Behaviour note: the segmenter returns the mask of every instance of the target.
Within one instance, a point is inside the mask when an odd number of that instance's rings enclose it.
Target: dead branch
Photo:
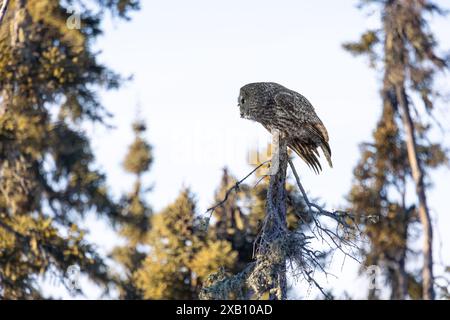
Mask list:
[[[339,235],[339,228],[345,232],[357,231],[357,233],[361,233],[356,222],[354,215],[340,210],[336,210],[332,212],[326,210],[320,206],[310,201],[301,183],[299,176],[291,159],[288,159],[289,165],[294,175],[297,184],[302,194],[304,200],[309,212],[310,217],[313,219],[318,235],[316,235],[314,230],[310,230],[316,238],[325,241],[329,247],[335,247],[345,255],[359,263],[360,262],[355,256],[344,249],[344,247],[352,248],[356,250],[358,249],[357,244],[353,242],[354,236],[349,234]],[[325,216],[336,222],[336,232],[327,227],[323,227],[319,220],[315,216]],[[327,242],[327,239],[331,241],[333,245]],[[325,233],[327,237],[323,237]]]
[[[246,289],[257,299],[261,298],[264,293],[269,293],[269,299],[287,299],[287,286],[286,275],[288,266],[291,273],[294,277],[303,279],[318,289],[327,299],[331,298],[313,276],[317,269],[328,277],[330,275],[324,267],[324,259],[330,251],[337,249],[344,254],[344,258],[349,257],[359,262],[354,254],[348,250],[358,251],[359,247],[354,242],[358,237],[349,232],[358,228],[353,215],[342,211],[327,211],[321,206],[309,200],[295,167],[287,154],[286,142],[282,138],[276,141],[275,134],[273,144],[275,148],[271,163],[271,172],[266,205],[266,214],[260,231],[254,243],[254,260],[241,272],[233,276],[228,277],[219,272],[215,277],[215,281],[204,287],[202,297],[209,299],[228,299],[232,292],[236,298],[242,297],[241,293]],[[285,187],[287,164],[290,166],[306,206],[307,213],[313,223],[305,222],[312,235],[307,235],[300,227],[296,230],[287,229],[286,210],[286,191]],[[257,167],[245,177],[230,188],[222,201],[207,210],[206,213],[211,213],[226,202],[230,193],[238,190],[240,184],[258,169],[270,161],[266,161]],[[311,241],[318,240],[327,245],[329,249],[317,249]],[[335,223],[335,229],[321,221],[322,217]],[[301,220],[304,214],[297,213]]]
[[[214,211],[219,207],[223,205],[228,199],[229,195],[234,191],[239,191],[239,188],[242,183],[255,172],[260,168],[270,162],[270,160],[266,160],[268,161],[263,162],[256,167],[248,174],[242,179],[238,181],[229,189],[227,191],[223,200],[211,207],[206,210],[205,215],[209,213],[210,217]]]

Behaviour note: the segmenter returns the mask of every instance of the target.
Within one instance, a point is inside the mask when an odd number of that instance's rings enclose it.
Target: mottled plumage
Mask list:
[[[264,82],[260,83],[251,83],[241,87],[238,102],[240,109],[241,117],[256,121],[262,124],[270,133],[274,129],[278,129],[287,140],[289,147],[293,150],[312,168],[318,173],[322,168],[318,159],[319,155],[318,148],[321,148],[331,168],[332,167],[330,147],[328,143],[329,140],[327,130],[319,118],[316,114],[312,105],[305,97],[298,93],[276,83]]]

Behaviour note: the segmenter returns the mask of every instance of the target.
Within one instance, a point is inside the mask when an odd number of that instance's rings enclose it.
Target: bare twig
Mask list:
[[[205,215],[209,213],[212,214],[217,208],[221,206],[227,201],[229,196],[233,191],[237,191],[239,190],[239,186],[249,177],[260,168],[270,162],[270,160],[268,160],[263,162],[256,167],[248,174],[242,179],[238,181],[229,189],[227,191],[223,200],[211,207],[206,210]]]
[[[300,179],[293,163],[290,158],[288,161],[294,175],[297,184],[301,192],[305,202],[310,212],[317,215],[321,215],[326,216],[348,227],[347,221],[346,223],[345,218],[349,218],[353,221],[355,220],[354,216],[346,212],[340,210],[336,210],[332,212],[328,211],[324,209],[320,206],[310,201],[300,181]]]
[[[358,249],[358,246],[344,236],[339,236],[338,231],[339,227],[342,227],[344,231],[355,229],[359,231],[357,223],[355,223],[355,217],[352,215],[346,212],[338,210],[331,212],[324,209],[320,206],[310,201],[301,183],[299,176],[291,159],[288,160],[288,161],[295,178],[297,185],[301,192],[311,217],[313,220],[321,238],[326,242],[328,246],[332,247],[326,240],[324,236],[321,236],[324,234],[331,240],[335,248],[336,248],[344,254],[344,257],[349,257],[359,263],[361,262],[352,254],[343,249],[345,245],[348,248]],[[334,232],[327,227],[323,227],[319,221],[315,216],[325,216],[333,220],[337,223],[336,232]],[[348,218],[352,221],[351,226],[347,221]]]

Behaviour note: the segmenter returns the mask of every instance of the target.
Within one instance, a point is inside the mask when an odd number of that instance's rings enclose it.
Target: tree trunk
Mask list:
[[[391,278],[392,287],[391,294],[391,300],[405,300],[408,295],[408,276],[405,265],[406,261],[407,246],[408,236],[408,220],[411,214],[412,210],[406,208],[405,201],[405,193],[403,189],[402,194],[402,208],[401,213],[402,222],[401,227],[402,229],[399,235],[404,241],[404,246],[398,246],[397,250],[394,252],[388,261],[388,271]]]
[[[287,164],[288,165],[287,142],[277,130],[273,133],[272,149],[273,147],[270,175],[270,181],[267,195],[266,210],[266,214],[268,218],[269,227],[266,233],[268,239],[279,240],[281,236],[286,235],[287,231],[286,210],[286,192],[285,188]],[[285,300],[287,296],[286,261],[284,256],[280,256],[279,260],[273,268],[273,273],[272,286],[269,292],[269,300]]]
[[[405,258],[403,255],[399,261],[392,261],[391,264],[392,266],[387,269],[391,278],[392,288],[390,298],[392,300],[405,300],[407,296],[408,292],[408,281],[407,274],[405,268]]]
[[[401,110],[401,115],[406,134],[406,142],[408,157],[412,173],[419,202],[419,216],[423,229],[424,234],[423,253],[424,263],[422,272],[423,298],[425,300],[434,300],[433,277],[433,270],[432,243],[433,237],[431,220],[427,204],[426,194],[423,179],[423,172],[419,160],[417,152],[417,148],[414,125],[413,121],[411,117],[408,103],[404,87],[400,85],[396,85],[396,94]]]

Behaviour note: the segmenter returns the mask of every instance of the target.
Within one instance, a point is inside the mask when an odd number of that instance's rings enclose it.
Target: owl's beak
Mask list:
[[[240,117],[243,118],[245,117],[245,115],[243,111],[244,110],[240,110]],[[239,107],[241,106],[239,105],[238,105]]]
[[[250,114],[244,112],[240,112],[240,114],[241,118],[249,120],[253,119],[252,118],[250,115]]]

